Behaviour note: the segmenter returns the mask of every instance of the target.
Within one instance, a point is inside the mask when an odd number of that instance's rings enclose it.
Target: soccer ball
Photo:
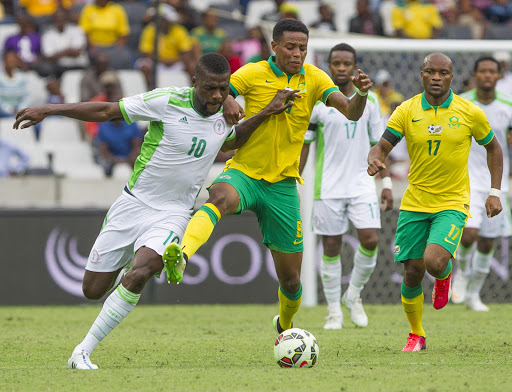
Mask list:
[[[281,333],[276,339],[274,347],[274,355],[277,362],[281,367],[310,367],[314,366],[318,358],[319,350],[318,344],[316,338],[308,331],[298,328],[291,328]]]

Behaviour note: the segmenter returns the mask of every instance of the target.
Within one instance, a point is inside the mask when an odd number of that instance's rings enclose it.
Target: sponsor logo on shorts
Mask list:
[[[465,204],[463,206],[464,209],[469,210],[469,205]]]
[[[399,250],[401,250],[399,245],[395,245],[394,249],[394,253],[397,254],[401,251]]]
[[[93,249],[91,252],[89,259],[90,262],[92,263],[96,263],[98,262],[100,257],[99,256],[99,252],[98,254],[97,250]]]
[[[456,244],[448,239],[448,237],[445,237],[444,241],[453,245],[457,245]]]
[[[214,124],[213,128],[216,134],[221,135],[225,132],[226,126],[223,120],[221,119],[217,119]]]
[[[231,179],[231,176],[227,175],[223,175],[219,176],[219,179]]]
[[[303,242],[303,239],[299,240],[301,241],[294,240],[294,245],[297,245]]]

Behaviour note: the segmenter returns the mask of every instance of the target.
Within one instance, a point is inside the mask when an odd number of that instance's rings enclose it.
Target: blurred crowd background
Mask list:
[[[85,124],[62,118],[47,119],[29,132],[12,132],[13,117],[19,108],[47,103],[69,103],[83,101],[113,101],[157,87],[190,86],[195,63],[202,54],[216,51],[227,58],[233,72],[246,63],[266,60],[271,54],[270,33],[275,22],[282,18],[298,18],[310,28],[313,37],[341,37],[351,34],[394,37],[405,39],[512,39],[512,0],[327,0],[323,1],[241,0],[162,0],[158,2],[139,0],[0,0],[0,46],[2,53],[0,68],[0,176],[56,174],[79,178],[128,177],[141,145],[147,124],[141,123],[129,125],[123,122]],[[370,74],[375,84],[374,91],[379,95],[383,117],[387,118],[398,104],[412,96],[407,85],[395,86],[394,70],[383,67]],[[512,74],[509,69],[510,52],[501,51],[493,54],[501,62],[504,72],[497,89],[512,95]],[[406,178],[408,164],[398,149],[394,177]],[[463,83],[463,90],[473,88],[469,73]],[[231,155],[220,153],[217,160],[224,161]]]

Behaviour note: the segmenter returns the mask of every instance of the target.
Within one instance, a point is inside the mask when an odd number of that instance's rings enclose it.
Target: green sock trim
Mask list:
[[[447,266],[445,270],[442,275],[437,278],[438,280],[442,280],[444,279],[451,273],[452,269],[452,265],[451,258],[448,262]]]
[[[329,263],[333,263],[339,261],[340,259],[340,255],[335,256],[331,257],[324,254],[322,256],[322,260]]]
[[[290,300],[295,301],[299,299],[302,295],[302,284],[300,284],[299,290],[295,293],[290,293],[286,292],[279,284],[279,289],[284,296]]]
[[[216,224],[219,220],[216,213],[210,208],[208,206],[204,205],[198,210],[201,210],[208,214],[209,217],[214,226],[216,225]]]
[[[125,288],[124,288],[121,283],[116,289],[118,294],[126,301],[132,304],[136,304],[138,301],[141,295],[140,294],[136,294],[131,292]]]
[[[415,298],[421,295],[423,291],[422,289],[422,285],[421,284],[413,288],[406,286],[404,282],[402,282],[401,287],[401,295],[406,298],[411,299]]]
[[[377,247],[372,251],[373,250],[369,250],[361,246],[363,245],[359,244],[358,250],[364,255],[368,257],[370,257],[374,255],[378,252],[378,247]]]

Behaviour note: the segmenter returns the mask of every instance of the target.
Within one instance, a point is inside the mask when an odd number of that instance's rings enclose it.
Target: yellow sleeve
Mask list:
[[[329,95],[335,91],[339,91],[339,89],[334,83],[330,77],[322,70],[317,68],[315,72],[315,76],[316,100],[321,101],[325,104]]]
[[[72,0],[62,0],[62,7],[66,9],[70,9],[72,6],[73,5]]]
[[[90,32],[91,28],[90,16],[91,10],[89,4],[86,4],[82,10],[80,14],[79,22],[78,24],[87,35]]]
[[[485,145],[489,143],[493,138],[494,134],[487,119],[484,111],[480,108],[474,105],[474,113],[471,132],[477,143],[481,145]]]
[[[235,94],[235,96],[241,95],[245,95],[249,90],[252,79],[251,75],[253,75],[256,71],[254,66],[258,63],[250,63],[238,69],[235,73],[231,75],[230,81],[230,85],[231,89]]]
[[[139,43],[139,51],[145,54],[150,54],[153,52],[154,38],[155,31],[154,30],[154,25],[150,24],[143,29]]]
[[[177,26],[176,33],[177,41],[179,42],[178,49],[179,47],[179,52],[184,52],[192,50],[193,44],[193,42],[187,30],[182,26]]]
[[[405,125],[404,127],[405,122],[404,120],[406,116],[406,108],[404,104],[401,104],[394,110],[389,119],[386,128],[388,130],[401,139],[404,136],[406,136],[405,129]]]
[[[391,16],[392,26],[394,30],[403,30],[404,26],[404,19],[402,10],[397,6],[395,6],[392,10]]]
[[[120,37],[124,37],[128,35],[129,35],[130,31],[127,15],[124,9],[121,5],[117,5],[116,10],[117,8],[117,18],[118,22],[117,29]]]

